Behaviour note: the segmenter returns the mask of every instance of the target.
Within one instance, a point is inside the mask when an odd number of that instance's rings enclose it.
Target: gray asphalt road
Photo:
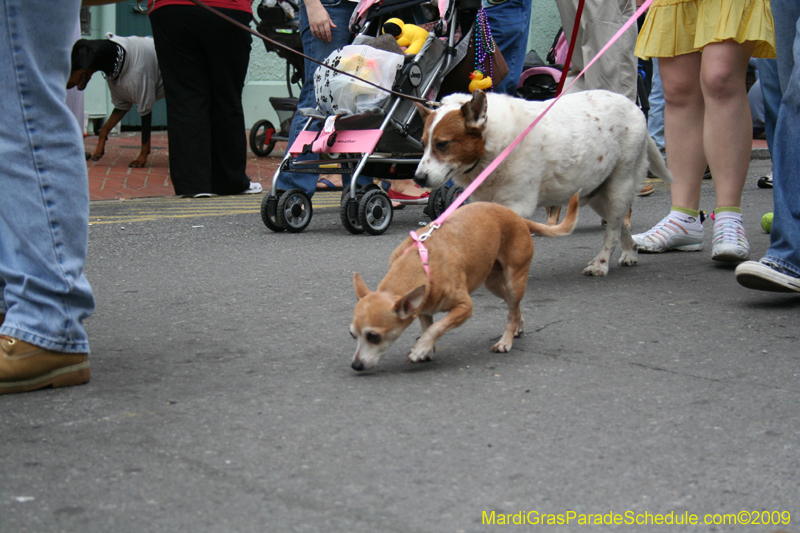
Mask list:
[[[482,289],[475,294],[476,316],[441,340],[433,363],[408,365],[404,358],[419,330],[411,327],[373,372],[359,374],[349,369],[354,345],[347,331],[355,301],[351,275],[357,270],[373,288],[383,276],[390,252],[424,216],[418,206],[399,211],[389,232],[379,237],[348,235],[339,223],[338,208],[317,208],[311,226],[302,234],[272,234],[257,215],[259,198],[194,200],[167,199],[93,204],[88,275],[97,293],[97,310],[88,323],[93,349],[93,379],[87,386],[2,397],[0,403],[0,531],[7,532],[468,532],[513,530],[548,531],[800,531],[800,356],[799,341],[800,297],[748,291],[736,285],[731,267],[710,261],[711,223],[707,223],[705,251],[642,256],[636,268],[613,267],[606,279],[584,278],[579,274],[601,244],[603,230],[596,215],[583,209],[576,234],[557,240],[538,238],[524,308],[528,332],[507,355],[489,353],[505,322],[503,304]],[[756,178],[769,170],[769,161],[753,161],[744,200],[746,226],[756,259],[768,248],[768,236],[758,227],[761,214],[771,210],[771,191],[756,188]],[[667,213],[669,189],[657,182],[655,193],[635,204],[632,229],[643,232]],[[530,525],[544,514],[560,514],[571,523],[560,527]],[[698,519],[698,525],[655,526],[660,514],[673,521]],[[730,522],[739,512],[751,525],[704,525],[703,520]],[[703,209],[713,208],[713,188],[703,183]],[[590,514],[617,525],[581,525]],[[522,519],[527,526],[501,526]]]

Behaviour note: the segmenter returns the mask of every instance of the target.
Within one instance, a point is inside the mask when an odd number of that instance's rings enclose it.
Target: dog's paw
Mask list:
[[[638,264],[638,256],[635,252],[631,253],[629,252],[623,251],[621,258],[620,256],[619,264],[622,266],[633,266]]]
[[[592,276],[599,277],[607,275],[608,271],[608,266],[603,267],[597,266],[595,263],[591,263],[583,270],[582,274],[585,276]]]
[[[144,168],[146,164],[146,160],[144,161],[137,159],[132,161],[129,165],[129,168]]]
[[[512,343],[507,343],[502,341],[495,344],[491,349],[492,352],[497,353],[508,353],[512,347]]]
[[[424,343],[420,344],[419,340],[409,353],[407,357],[408,362],[414,363],[419,362],[427,361],[431,361],[434,350],[434,346],[428,346]]]
[[[429,354],[420,356],[414,355],[412,351],[408,356],[407,362],[411,363],[428,362],[432,361],[432,356]]]

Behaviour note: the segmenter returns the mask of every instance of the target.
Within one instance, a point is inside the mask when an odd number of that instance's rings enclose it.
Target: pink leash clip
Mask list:
[[[440,227],[440,224],[433,223],[426,232],[421,235],[417,235],[416,231],[410,231],[410,235],[419,251],[419,253],[422,264],[427,276],[430,278],[429,260],[428,251],[424,244],[425,241],[431,236],[433,232]],[[411,248],[409,247],[404,254],[408,252]]]

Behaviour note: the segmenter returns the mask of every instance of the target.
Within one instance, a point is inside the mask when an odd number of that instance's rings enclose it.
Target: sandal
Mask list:
[[[335,179],[338,177],[330,176],[323,176],[325,175],[319,177],[316,188],[321,191],[341,191],[343,188],[340,176],[337,181],[340,181],[338,185],[329,179],[330,177]]]

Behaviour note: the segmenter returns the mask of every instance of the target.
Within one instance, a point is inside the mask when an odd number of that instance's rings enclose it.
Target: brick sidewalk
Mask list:
[[[152,134],[151,151],[147,167],[140,169],[134,169],[127,167],[131,160],[137,155],[141,145],[140,132],[124,132],[120,135],[111,135],[107,143],[104,157],[99,161],[87,161],[91,200],[102,200],[174,196],[174,190],[169,178],[167,133],[159,131]],[[279,143],[270,156],[262,158],[255,156],[248,148],[247,173],[251,180],[260,182],[265,189],[269,189],[273,175],[279,165],[285,149],[285,143]],[[762,158],[766,150],[766,140],[753,140],[753,157]],[[92,135],[85,138],[85,149],[90,153],[94,151],[98,138]]]
[[[109,136],[103,158],[98,161],[87,161],[90,197],[91,201],[136,198],[175,196],[169,176],[167,132],[157,131],[151,134],[151,152],[146,168],[137,169],[127,167],[138,154],[141,147],[141,136],[139,132],[123,132],[122,134]],[[247,173],[252,181],[260,182],[265,189],[269,189],[273,175],[281,160],[286,145],[280,142],[270,156],[262,158],[255,156],[248,148]],[[98,140],[98,136],[90,135],[85,138],[85,150],[91,154],[94,150]]]

